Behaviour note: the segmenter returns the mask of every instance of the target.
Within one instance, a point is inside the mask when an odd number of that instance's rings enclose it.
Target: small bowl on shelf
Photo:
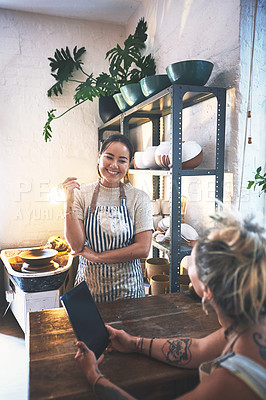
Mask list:
[[[173,83],[175,82],[180,84],[189,85],[193,85],[204,86],[207,82],[212,72],[214,64],[208,61],[202,60],[188,60],[174,63],[167,66],[166,71],[171,82]]]
[[[130,107],[126,102],[122,95],[122,93],[117,93],[113,95],[113,97],[117,105],[121,112],[124,112],[131,108]]]
[[[141,89],[145,97],[150,97],[170,86],[171,84],[170,80],[167,74],[159,74],[157,75],[152,75],[141,79],[140,82]]]
[[[128,84],[121,87],[120,90],[123,97],[127,104],[132,107],[132,106],[136,105],[144,100],[145,100],[145,96],[143,94],[141,90],[140,83],[131,83],[133,84]]]
[[[200,165],[203,159],[203,151],[201,147],[197,142],[193,141],[185,141],[182,145],[182,169],[187,170],[193,169]]]

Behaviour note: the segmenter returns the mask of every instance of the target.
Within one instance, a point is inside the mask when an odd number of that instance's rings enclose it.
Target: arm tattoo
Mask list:
[[[259,348],[259,353],[263,360],[266,360],[266,340],[264,338],[264,342],[265,344],[263,344],[263,339],[262,335],[258,332],[254,332],[256,333],[253,333],[253,339],[255,343]],[[260,339],[261,343],[259,341]]]
[[[128,398],[129,397],[120,392],[119,388],[115,387],[106,386],[100,383],[100,382],[96,385],[95,390],[95,392],[99,397],[103,399],[114,400],[127,400]]]
[[[192,357],[190,350],[190,347],[192,343],[192,339],[180,339],[170,340],[168,339],[164,344],[161,350],[167,362],[178,366],[182,366],[185,365],[191,361]]]

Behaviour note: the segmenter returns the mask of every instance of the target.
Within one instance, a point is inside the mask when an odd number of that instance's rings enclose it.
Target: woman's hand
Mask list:
[[[92,351],[88,349],[84,342],[80,341],[79,340],[76,344],[78,348],[77,352],[75,356],[75,360],[76,360],[83,373],[87,379],[89,383],[93,384],[96,380],[100,372],[98,365],[102,360],[104,356],[102,354],[99,358],[97,362],[95,355]]]
[[[130,335],[123,330],[119,330],[115,329],[108,325],[106,325],[111,343],[108,345],[107,350],[109,352],[114,350],[125,353],[135,352],[137,349],[138,337],[135,337]]]
[[[68,177],[61,185],[60,183],[60,188],[62,188],[65,194],[67,204],[68,204],[72,205],[74,201],[74,189],[80,189],[80,185],[77,181],[77,178],[73,177]]]
[[[78,256],[82,256],[86,259],[91,262],[98,262],[98,258],[97,257],[98,253],[94,252],[89,246],[84,246],[82,250],[83,251],[77,252],[71,252],[71,255],[74,257]]]

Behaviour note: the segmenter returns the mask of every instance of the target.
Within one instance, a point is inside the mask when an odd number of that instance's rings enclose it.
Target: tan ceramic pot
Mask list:
[[[151,276],[156,275],[161,275],[166,274],[164,275],[169,275],[169,263],[168,259],[164,258],[150,258],[146,260],[146,272],[148,281],[150,280]]]
[[[154,295],[165,294],[169,292],[169,276],[167,275],[153,275],[150,279],[151,291],[151,295]]]

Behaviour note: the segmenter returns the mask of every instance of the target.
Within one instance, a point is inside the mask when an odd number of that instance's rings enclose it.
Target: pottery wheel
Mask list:
[[[59,264],[52,261],[50,263],[42,266],[36,266],[25,263],[23,263],[23,265],[21,269],[21,272],[34,273],[34,274],[40,272],[38,273],[54,271],[59,267]]]

